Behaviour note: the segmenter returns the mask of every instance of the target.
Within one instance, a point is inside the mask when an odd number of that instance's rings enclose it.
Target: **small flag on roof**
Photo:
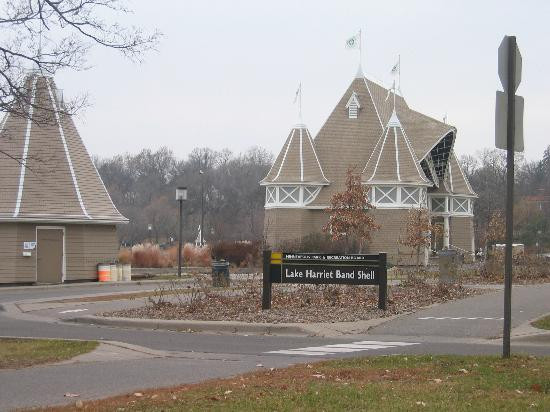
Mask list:
[[[296,91],[294,100],[293,104],[294,102],[295,104],[298,99],[299,95],[301,95],[301,83],[299,83],[298,89]]]
[[[360,47],[361,38],[360,35],[360,30],[357,34],[350,38],[346,41],[346,48],[349,49],[359,49]]]
[[[397,75],[399,73],[400,65],[400,60],[398,60],[391,70],[391,74],[393,75]]]

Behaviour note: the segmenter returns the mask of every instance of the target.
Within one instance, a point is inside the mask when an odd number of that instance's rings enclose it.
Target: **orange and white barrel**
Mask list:
[[[110,281],[110,265],[101,263],[97,265],[98,282],[106,282]]]
[[[123,264],[122,267],[122,280],[125,281],[131,281],[131,264]]]
[[[114,282],[118,281],[118,272],[116,263],[111,263],[110,266],[110,281]]]

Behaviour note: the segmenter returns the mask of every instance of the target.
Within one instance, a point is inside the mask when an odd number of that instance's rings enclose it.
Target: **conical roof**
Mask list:
[[[380,183],[427,185],[431,186],[432,184],[426,177],[419,164],[411,144],[394,109],[388,122],[364,168],[362,174],[362,182],[367,184]]]
[[[448,165],[443,182],[440,186],[429,193],[436,193],[472,196],[477,197],[462,169],[454,151],[452,151],[449,157]]]
[[[261,182],[261,184],[290,183],[320,184],[325,185],[329,183],[324,174],[321,165],[317,156],[311,136],[307,128],[304,124],[298,124],[292,128],[281,151],[275,161],[268,174]]]
[[[115,207],[79,135],[71,116],[62,110],[63,103],[52,78],[32,73],[26,80],[26,87],[30,94],[31,105],[28,118],[7,113],[0,126],[0,221],[43,221],[91,223],[124,223],[128,221]]]

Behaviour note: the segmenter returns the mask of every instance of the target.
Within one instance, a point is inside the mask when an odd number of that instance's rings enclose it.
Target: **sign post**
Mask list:
[[[263,258],[263,280],[262,309],[271,309],[271,292],[273,283],[323,284],[374,285],[379,286],[378,308],[383,310],[387,309],[387,261],[386,252],[374,255],[347,255],[304,253],[288,253],[264,251]]]
[[[511,311],[512,271],[513,211],[514,176],[514,163],[515,151],[523,151],[523,98],[514,95],[521,80],[522,62],[521,55],[518,49],[515,36],[505,36],[498,50],[498,73],[505,92],[497,92],[496,114],[495,121],[495,136],[496,148],[507,149],[507,178],[506,221],[505,273],[503,347],[503,358],[510,358]],[[506,122],[506,134],[504,137],[504,118]]]

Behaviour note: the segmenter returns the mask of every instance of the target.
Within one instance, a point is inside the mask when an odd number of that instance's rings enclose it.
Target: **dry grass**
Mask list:
[[[120,249],[118,257],[119,262],[124,263],[131,263],[133,267],[144,268],[165,268],[178,266],[178,249],[177,245],[162,250],[158,245],[154,245],[149,243],[135,245],[131,248],[124,248]],[[197,247],[187,242],[183,247],[182,253],[184,266],[190,266],[209,267],[211,263],[210,250],[209,246]]]
[[[151,411],[202,411],[206,410],[227,411],[363,411],[407,411],[411,410],[434,411],[447,411],[527,410],[544,411],[550,410],[550,358],[516,357],[506,360],[495,357],[479,356],[400,356],[389,356],[354,358],[293,366],[289,368],[250,373],[235,377],[162,389],[154,389],[97,401],[84,402],[80,408],[90,411],[113,411],[128,410]],[[66,411],[75,409],[75,404],[53,409],[55,411]]]
[[[24,368],[41,364],[52,363],[73,358],[75,356],[90,352],[96,348],[99,343],[91,341],[72,341],[45,339],[0,338],[0,369]]]

